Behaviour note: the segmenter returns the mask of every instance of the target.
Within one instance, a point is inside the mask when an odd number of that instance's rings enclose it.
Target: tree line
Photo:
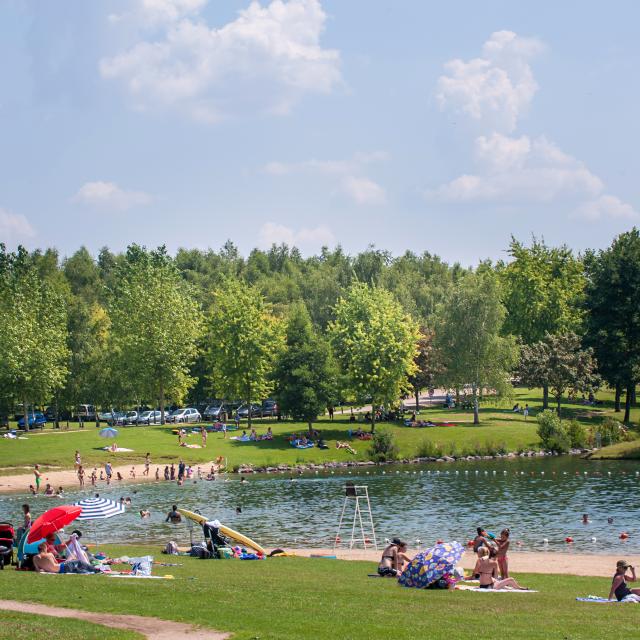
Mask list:
[[[565,393],[588,393],[604,383],[615,390],[617,412],[624,396],[627,423],[640,370],[640,236],[636,228],[617,237],[608,249],[575,254],[567,246],[551,247],[534,237],[528,245],[512,238],[506,261],[482,262],[474,268],[450,265],[430,253],[397,256],[372,247],[352,257],[338,247],[304,259],[297,249],[281,245],[243,257],[230,241],[218,251],[181,250],[171,257],[163,247],[150,250],[135,244],[119,255],[104,248],[95,258],[84,248],[62,260],[54,249],[29,252],[21,246],[13,253],[0,244],[0,401],[5,411],[19,403],[26,409],[37,403],[69,408],[83,402],[105,407],[147,404],[160,407],[163,417],[167,404],[224,398],[252,403],[273,395],[286,415],[311,423],[325,408],[342,400],[392,407],[405,394],[439,386],[452,389],[469,404],[478,423],[480,402],[486,392],[508,395],[514,382],[544,389],[544,409],[553,397],[558,412]]]

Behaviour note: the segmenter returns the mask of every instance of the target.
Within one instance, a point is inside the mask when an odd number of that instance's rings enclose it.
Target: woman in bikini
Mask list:
[[[480,585],[480,589],[492,589],[497,590],[506,588],[510,588],[518,590],[527,590],[527,588],[520,586],[514,578],[508,578],[500,580],[497,579],[498,571],[498,562],[489,558],[489,552],[488,548],[483,546],[478,549],[478,558],[473,573],[475,575],[479,575]]]
[[[407,550],[407,543],[397,538],[393,538],[390,544],[384,550],[377,571],[381,577],[396,577],[401,572],[405,562],[411,561],[405,553]]]
[[[609,596],[609,600],[613,600],[614,595],[617,601],[621,601],[626,597],[633,594],[633,595],[640,596],[640,588],[630,589],[627,584],[627,581],[635,582],[636,580],[635,568],[626,563],[623,559],[616,563],[616,572],[613,578]],[[630,575],[625,574],[627,569],[630,569],[631,573]]]

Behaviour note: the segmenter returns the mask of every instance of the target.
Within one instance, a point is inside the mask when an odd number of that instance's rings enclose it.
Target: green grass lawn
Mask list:
[[[174,580],[120,580],[99,576],[44,576],[32,573],[0,572],[0,590],[12,598],[95,611],[154,616],[232,632],[236,640],[363,639],[388,638],[412,640],[416,638],[451,639],[492,639],[506,637],[522,640],[544,639],[591,640],[600,638],[637,637],[637,610],[629,605],[596,605],[575,602],[575,596],[593,594],[608,595],[609,579],[548,575],[517,575],[522,584],[541,592],[536,594],[485,594],[469,592],[403,589],[393,579],[368,579],[367,574],[376,571],[373,563],[297,558],[269,559],[265,561],[204,561],[180,556],[181,567],[154,568],[154,574],[172,573]],[[154,548],[111,547],[112,555],[155,553],[156,559],[165,559]],[[34,637],[45,637],[39,633],[41,618],[34,618]],[[71,623],[57,621],[51,625],[58,633]],[[47,633],[48,638],[63,637]]]
[[[298,450],[291,447],[286,437],[289,433],[306,431],[306,425],[286,421],[256,420],[254,424],[260,434],[270,425],[275,435],[274,441],[240,443],[230,440],[231,432],[225,440],[221,434],[209,434],[207,449],[179,448],[171,426],[120,427],[117,439],[118,446],[133,449],[133,453],[108,454],[100,449],[113,441],[98,438],[98,431],[93,424],[80,429],[33,431],[26,435],[28,440],[9,440],[0,438],[0,473],[28,472],[34,463],[41,463],[45,469],[73,467],[75,449],[80,449],[85,466],[102,465],[110,458],[115,464],[140,463],[148,450],[155,465],[164,465],[182,458],[188,463],[197,464],[224,455],[230,468],[243,463],[272,466],[282,463],[288,464],[368,459],[369,442],[356,440],[351,443],[357,452],[356,456],[335,448],[335,441],[348,439],[347,431],[355,426],[348,421],[348,414],[337,413],[333,422],[321,417],[316,425],[330,446],[330,450]],[[510,452],[538,446],[535,415],[541,408],[541,391],[517,389],[513,402],[528,403],[533,413],[526,422],[521,413],[511,412],[512,402],[499,404],[484,402],[481,411],[481,424],[473,426],[471,411],[452,410],[436,407],[422,410],[420,418],[436,422],[455,421],[461,423],[454,427],[408,428],[399,423],[391,424],[383,423],[377,427],[392,430],[396,438],[401,457],[415,457],[420,454],[421,444],[426,440],[442,445],[445,453],[471,453],[478,449],[502,447]],[[563,407],[563,417],[574,417],[587,426],[597,422],[607,415],[613,415],[613,395],[605,390],[598,395],[605,403],[595,408],[566,403]],[[200,444],[200,435],[189,435],[188,443]],[[632,414],[633,421],[640,419],[640,410],[634,407]]]
[[[592,459],[627,459],[636,460],[640,459],[640,440],[636,440],[631,442],[622,442],[600,449],[591,456]]]
[[[70,618],[59,618],[0,610],[0,640],[32,640],[39,638],[45,638],[49,640],[88,640],[92,638],[107,640],[140,640],[145,637],[137,633],[122,630],[112,629],[108,627]]]

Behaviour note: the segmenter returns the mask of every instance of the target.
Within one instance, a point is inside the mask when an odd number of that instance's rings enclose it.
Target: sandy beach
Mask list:
[[[616,561],[622,558],[618,556],[610,555],[573,554],[549,551],[539,553],[509,552],[509,566],[511,574],[524,573],[567,574],[581,576],[611,577],[615,572]],[[382,551],[356,549],[352,550],[314,549],[305,548],[292,550],[298,555],[308,557],[315,555],[334,555],[341,560],[353,560],[368,561],[378,563]],[[472,569],[476,560],[476,555],[466,550],[461,563],[465,569]],[[640,566],[640,556],[624,556],[624,559],[635,566]],[[419,551],[412,548],[407,555],[412,556]]]
[[[159,467],[160,479],[163,479],[163,472],[165,464],[159,465],[151,462],[149,476],[142,476],[145,469],[145,464],[132,464],[120,465],[112,464],[113,475],[111,485],[116,486],[124,484],[155,481],[155,470]],[[78,488],[79,483],[76,471],[72,469],[47,471],[46,467],[42,472],[41,487],[41,494],[47,482],[56,489],[60,487],[67,488],[71,487]],[[30,485],[34,484],[34,473],[11,474],[9,475],[0,475],[0,493],[19,492],[28,492]],[[214,460],[196,465],[195,469],[199,466],[204,474],[208,473],[212,466],[217,466]],[[93,467],[88,465],[85,469],[85,488],[91,487],[90,477]],[[103,488],[107,486],[104,480],[97,480],[96,488]],[[101,469],[104,473],[104,464],[96,468],[99,477]],[[122,475],[123,481],[116,480],[118,472]],[[135,471],[135,479],[130,474],[132,467]]]

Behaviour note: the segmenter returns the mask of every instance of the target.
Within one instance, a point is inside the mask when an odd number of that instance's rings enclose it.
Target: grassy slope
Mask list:
[[[62,619],[30,614],[5,611],[0,610],[0,640],[32,640],[36,638],[47,638],[47,640],[87,640],[91,638],[99,638],[103,640],[140,640],[145,637],[140,634],[123,630],[111,629],[107,627],[69,618]]]
[[[640,440],[629,442],[622,442],[601,449],[591,456],[592,459],[629,459],[636,460],[640,459]]]
[[[402,589],[392,580],[366,578],[376,567],[371,563],[295,558],[270,559],[262,562],[204,561],[180,557],[181,567],[156,568],[155,574],[172,572],[174,581],[141,581],[75,576],[46,577],[30,573],[0,572],[0,589],[15,598],[90,610],[157,616],[234,632],[236,640],[313,638],[317,640],[387,638],[412,640],[419,637],[447,640],[454,638],[493,639],[507,635],[521,640],[559,638],[575,640],[611,637],[611,628],[621,637],[634,637],[638,630],[635,607],[576,603],[574,597],[591,593],[606,595],[609,585],[608,579],[534,575],[518,576],[522,583],[539,590],[538,594],[486,594]],[[112,548],[113,553],[144,554],[149,548]],[[91,588],[81,588],[79,583],[91,583]]]
[[[207,449],[179,448],[170,426],[130,427],[119,428],[118,446],[133,449],[134,453],[108,454],[100,449],[111,441],[98,438],[96,426],[88,426],[82,430],[31,432],[26,440],[12,441],[0,438],[0,473],[14,473],[28,470],[36,461],[48,467],[73,468],[74,450],[81,450],[85,467],[103,464],[110,458],[116,463],[142,462],[147,451],[151,453],[153,463],[160,465],[176,461],[180,456],[188,463],[206,462],[220,455],[226,457],[230,466],[245,463],[268,465],[355,459],[351,454],[334,448],[335,440],[347,440],[347,431],[354,426],[348,422],[347,415],[336,414],[336,421],[320,420],[317,425],[331,446],[330,450],[296,450],[290,446],[284,435],[305,430],[306,426],[297,423],[262,420],[254,421],[258,433],[263,433],[270,424],[276,436],[272,442],[240,443],[222,438],[221,434],[210,434]],[[526,422],[522,415],[512,413],[507,405],[497,406],[487,402],[482,409],[481,425],[473,427],[471,412],[435,408],[422,411],[421,418],[436,421],[462,421],[460,426],[416,429],[393,424],[380,425],[395,432],[402,458],[417,456],[419,444],[427,439],[449,448],[454,444],[458,452],[488,443],[503,445],[510,451],[536,446],[538,439],[536,433],[536,420],[530,416]],[[604,406],[589,408],[578,405],[564,405],[563,412],[564,417],[576,417],[585,425],[593,424],[606,415],[613,415],[610,392],[601,392],[600,397],[606,401]],[[540,391],[516,390],[516,400],[522,405],[527,402],[535,413],[541,406]],[[367,459],[368,443],[356,441],[352,444],[357,451],[356,459]],[[190,435],[189,442],[200,444],[200,435]],[[636,420],[640,417],[640,410],[634,408],[631,419]]]

